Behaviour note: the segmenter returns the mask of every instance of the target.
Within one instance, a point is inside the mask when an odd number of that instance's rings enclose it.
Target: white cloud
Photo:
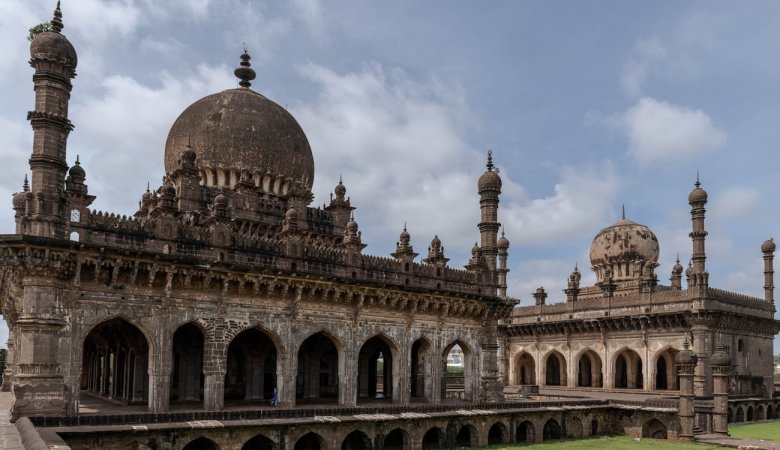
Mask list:
[[[632,49],[633,56],[623,67],[620,79],[620,83],[622,88],[627,95],[637,97],[642,95],[643,85],[653,64],[665,58],[667,54],[667,52],[660,40],[655,38],[639,40]]]
[[[299,17],[306,25],[310,33],[315,40],[322,41],[325,37],[324,33],[325,23],[324,12],[320,0],[293,0],[292,5],[297,17]]]
[[[500,212],[508,237],[514,244],[531,245],[549,244],[564,241],[588,240],[602,227],[615,219],[612,204],[619,189],[619,180],[611,163],[604,162],[598,166],[563,167],[560,181],[556,183],[552,194],[546,197],[535,199],[526,198],[524,194],[508,196],[506,206]]]
[[[752,214],[759,213],[761,208],[759,191],[754,188],[750,188],[737,186],[731,187],[720,192],[712,199],[710,209],[710,217],[716,221],[736,219],[742,220]]]
[[[716,151],[724,147],[727,141],[727,134],[715,126],[709,116],[701,110],[687,108],[644,96],[618,119],[618,124],[628,138],[628,155],[640,163],[644,164],[680,161],[699,155]]]

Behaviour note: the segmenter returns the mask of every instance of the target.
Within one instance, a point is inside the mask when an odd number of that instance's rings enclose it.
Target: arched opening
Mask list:
[[[469,348],[459,340],[448,345],[443,352],[442,365],[442,381],[441,386],[443,399],[450,399],[471,400],[471,352]]]
[[[535,362],[532,356],[526,352],[522,352],[515,356],[515,381],[517,385],[536,385],[535,374]]]
[[[463,425],[458,432],[456,436],[456,447],[476,447],[478,443],[476,431],[472,426],[468,425]]]
[[[488,432],[488,445],[502,444],[508,442],[508,434],[505,426],[501,422],[497,422],[492,425]]]
[[[227,368],[225,376],[224,391],[225,403],[245,403],[269,401],[276,385],[277,350],[275,344],[267,334],[256,328],[250,328],[238,334],[231,342],[228,348]]]
[[[321,436],[313,432],[309,432],[297,440],[294,447],[294,450],[324,450],[326,447],[323,440]]]
[[[378,399],[392,399],[393,393],[392,389],[393,385],[393,359],[392,350],[389,344],[383,337],[376,336],[367,340],[360,349],[358,360],[358,399],[374,401]]]
[[[431,400],[432,387],[431,383],[432,361],[432,346],[428,340],[424,338],[420,338],[413,343],[411,353],[411,396],[413,400]]]
[[[423,437],[422,444],[422,450],[434,449],[438,449],[443,448],[444,438],[444,433],[439,427],[435,427],[428,430]]]
[[[775,418],[780,418],[780,405],[776,405],[775,408]]]
[[[766,409],[766,414],[765,418],[769,420],[772,420],[774,417],[773,413],[774,413],[772,405],[768,405]]]
[[[734,419],[733,414],[731,409],[728,409],[727,412],[727,423],[733,423],[734,421]]]
[[[529,421],[524,421],[518,425],[516,429],[515,438],[515,443],[530,443],[535,441],[535,429],[533,424]]]
[[[545,369],[545,385],[550,386],[567,386],[566,373],[566,361],[563,355],[556,351],[552,351],[546,356]]]
[[[72,231],[69,236],[69,238],[71,241],[78,242],[80,241],[80,237],[78,232],[74,231]]]
[[[614,388],[635,389],[643,389],[643,376],[642,361],[638,354],[634,351],[629,349],[624,349],[615,357]]]
[[[762,405],[758,405],[756,408],[755,420],[756,418],[757,422],[759,420],[765,420],[765,413],[764,409]]]
[[[348,435],[343,441],[341,447],[342,450],[371,450],[372,448],[371,440],[369,438],[363,431],[355,430]]]
[[[746,414],[746,420],[750,422],[750,421],[754,421],[754,410],[752,406],[748,406]]]
[[[737,407],[735,415],[735,422],[737,423],[741,423],[745,421],[745,418],[744,411],[741,407]]]
[[[596,419],[592,419],[591,422],[591,436],[594,436],[598,434],[599,430],[599,424],[597,420]]]
[[[203,357],[204,339],[202,331],[193,323],[188,323],[179,327],[174,334],[172,349],[172,372],[170,382],[170,403],[185,402],[202,402],[204,386],[203,365]]]
[[[276,447],[275,443],[269,438],[261,434],[258,434],[248,441],[242,446],[241,450],[274,450]]]
[[[657,419],[652,419],[645,423],[642,428],[642,438],[667,439],[667,427],[662,422]]]
[[[575,416],[573,416],[568,418],[567,425],[567,437],[574,438],[579,438],[584,436],[583,425],[581,419]]]
[[[204,437],[200,437],[185,445],[181,450],[218,450],[218,446],[212,441]]]
[[[333,401],[339,399],[339,357],[337,348],[333,341],[323,333],[319,332],[306,339],[301,345],[298,352],[298,366],[296,380],[296,399],[306,401]]]
[[[83,350],[81,389],[105,397],[128,404],[147,402],[148,386],[148,376],[147,372],[149,347],[146,337],[138,328],[122,318],[115,318],[96,325],[85,338]]]
[[[581,354],[577,367],[578,369],[577,382],[577,386],[582,387],[603,387],[602,376],[602,364],[601,359],[593,350],[588,350]]]
[[[679,385],[676,365],[675,361],[675,357],[678,352],[677,350],[669,348],[658,354],[655,367],[655,390],[677,390]]]
[[[543,430],[543,441],[556,440],[561,439],[561,428],[558,422],[554,419],[549,419],[545,424]]]
[[[399,428],[396,428],[387,434],[384,439],[384,450],[404,450],[407,446],[407,438],[404,431]]]

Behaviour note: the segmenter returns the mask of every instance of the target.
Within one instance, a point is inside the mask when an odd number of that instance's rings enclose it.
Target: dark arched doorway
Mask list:
[[[274,442],[269,438],[261,434],[258,434],[248,441],[242,446],[241,450],[275,450],[276,446]]]
[[[545,424],[543,430],[543,441],[553,440],[557,440],[561,439],[561,428],[558,422],[554,419],[549,419]]]
[[[265,333],[256,328],[250,328],[237,335],[231,342],[228,349],[227,370],[225,376],[224,393],[225,403],[236,402],[269,402],[276,384],[277,349],[270,337]]]
[[[476,447],[478,443],[476,431],[472,426],[468,425],[463,425],[458,432],[456,436],[456,447]]]
[[[642,361],[638,354],[634,351],[629,349],[624,349],[617,355],[615,360],[614,383],[614,388],[637,389],[643,389],[643,376]]]
[[[204,437],[200,437],[185,445],[181,450],[218,450],[217,445],[212,441]]]
[[[204,380],[203,371],[203,358],[204,338],[201,329],[191,322],[179,327],[174,334],[172,347],[173,365],[170,382],[170,403],[201,403],[203,399]]]
[[[470,348],[460,341],[456,341],[445,347],[442,357],[441,365],[442,369],[442,380],[441,385],[442,395],[442,399],[450,399],[471,400],[472,390],[471,357],[471,352]]]
[[[146,337],[138,328],[122,318],[115,318],[96,325],[85,338],[83,349],[81,388],[89,392],[127,404],[147,402],[148,376],[147,371],[149,347]]]
[[[434,449],[438,449],[443,448],[444,440],[444,433],[439,427],[435,427],[428,430],[423,437],[422,444],[422,450]]]
[[[384,450],[403,450],[408,447],[407,443],[408,439],[404,431],[399,428],[396,428],[387,434],[384,439]]]
[[[322,437],[315,433],[309,432],[297,440],[294,447],[294,450],[321,450],[325,448]]]
[[[358,399],[374,401],[384,399],[392,400],[393,394],[393,359],[392,350],[387,340],[379,335],[367,340],[361,348],[358,358]]]
[[[526,352],[522,352],[515,357],[515,363],[516,385],[536,385],[535,374],[535,362],[532,356]]]
[[[493,445],[506,443],[508,442],[507,431],[505,426],[502,423],[498,422],[491,426],[488,432],[488,445]]]
[[[301,345],[298,352],[298,366],[296,380],[296,400],[305,402],[309,401],[318,402],[339,401],[339,356],[337,348],[333,341],[321,331],[306,339]]]
[[[675,361],[675,357],[678,352],[675,350],[670,348],[658,354],[656,361],[655,374],[655,390],[678,390],[678,381],[677,370]]]
[[[667,427],[663,423],[656,419],[652,419],[645,423],[642,428],[642,437],[646,438],[661,439],[667,439]]]
[[[529,421],[524,421],[518,425],[516,429],[515,438],[515,443],[530,443],[535,441],[535,429],[533,424]]]
[[[602,387],[602,364],[601,359],[596,353],[591,350],[587,350],[581,355],[577,366],[578,370],[577,379],[577,385],[581,387]]]
[[[341,447],[342,450],[372,450],[372,445],[371,441],[367,435],[363,431],[356,430],[347,435],[343,441]]]
[[[567,386],[566,373],[566,361],[562,354],[556,351],[552,351],[547,356],[545,364],[545,385],[550,386]]]

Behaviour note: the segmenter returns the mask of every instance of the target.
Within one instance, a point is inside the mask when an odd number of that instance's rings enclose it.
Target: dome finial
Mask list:
[[[23,184],[23,190],[24,192],[28,192],[29,190],[29,184],[27,174],[25,174]]]
[[[76,165],[80,165],[79,155],[77,153],[77,157],[75,163]]]
[[[487,164],[486,165],[488,171],[493,171],[494,165],[493,166],[492,155],[492,150],[488,150]]]
[[[60,7],[60,1],[58,0],[54,13],[53,18],[50,23],[51,23],[52,31],[57,32],[55,33],[60,33],[63,28],[62,15]]]
[[[701,184],[700,181],[699,172],[698,168],[697,170],[695,186],[697,188],[699,188]]]
[[[240,58],[241,58],[240,65],[234,71],[234,75],[241,80],[239,83],[240,87],[249,88],[251,85],[250,81],[255,79],[256,75],[255,71],[251,67],[250,61],[251,57],[248,53],[246,48],[246,44],[244,42],[244,51]]]
[[[676,263],[679,264],[680,262],[679,257],[679,253],[678,251],[676,258]]]

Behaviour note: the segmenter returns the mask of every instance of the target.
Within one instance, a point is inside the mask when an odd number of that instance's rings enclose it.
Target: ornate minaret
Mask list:
[[[478,225],[481,237],[481,250],[489,270],[495,272],[497,269],[497,240],[500,224],[497,219],[498,213],[499,196],[501,192],[502,182],[500,177],[494,169],[492,158],[492,151],[489,149],[486,166],[487,170],[478,180],[478,192],[480,196],[481,222]]]
[[[507,266],[508,249],[510,245],[509,241],[505,236],[502,229],[501,237],[497,240],[498,254],[498,295],[503,298],[506,298],[507,284],[507,274],[509,270]]]
[[[681,282],[683,270],[683,266],[680,263],[679,258],[679,254],[678,254],[676,262],[672,270],[670,280],[672,289],[677,290],[681,290],[682,286]]]
[[[774,305],[774,298],[773,293],[774,289],[773,280],[774,275],[773,264],[774,252],[776,248],[776,244],[774,243],[773,239],[769,239],[762,244],[761,249],[763,254],[764,264],[764,279],[765,301]]]
[[[705,264],[706,259],[705,244],[705,240],[708,233],[705,229],[705,206],[707,202],[708,196],[706,191],[700,188],[700,184],[698,174],[695,187],[691,192],[688,199],[691,206],[692,227],[692,231],[689,235],[692,239],[693,248],[692,257],[693,268],[691,279],[691,285],[697,287],[701,287],[705,289],[708,285],[708,275]]]
[[[34,132],[33,150],[29,161],[32,174],[31,181],[32,205],[28,205],[27,212],[30,222],[26,232],[34,235],[61,238],[65,237],[68,215],[64,193],[66,173],[68,169],[66,161],[66,148],[67,138],[73,127],[68,118],[68,105],[72,86],[70,80],[76,76],[77,56],[74,48],[65,36],[60,33],[63,27],[62,16],[58,1],[51,24],[52,31],[42,32],[35,36],[30,47],[30,64],[35,70],[33,77],[35,96],[35,110],[27,113]]]

